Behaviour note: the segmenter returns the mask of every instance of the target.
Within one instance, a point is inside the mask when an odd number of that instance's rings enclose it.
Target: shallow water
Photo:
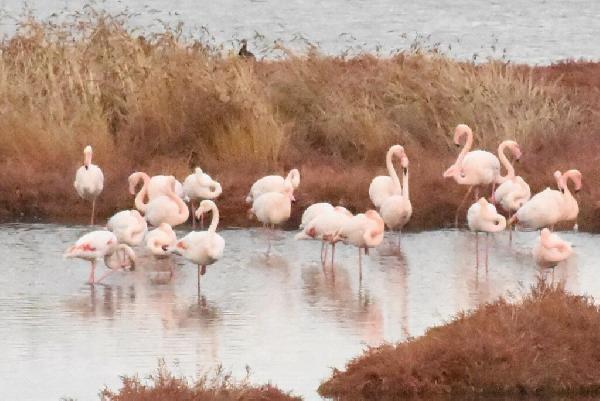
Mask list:
[[[94,289],[85,284],[89,267],[85,261],[62,259],[62,252],[89,228],[54,225],[4,225],[0,227],[0,335],[1,341],[0,387],[4,399],[35,400],[56,400],[65,395],[82,400],[97,399],[97,391],[105,385],[118,389],[120,374],[151,373],[161,357],[177,373],[195,377],[220,364],[242,378],[246,364],[251,366],[253,382],[270,382],[303,395],[308,400],[318,399],[315,389],[332,367],[340,367],[367,346],[421,335],[428,327],[442,323],[458,311],[493,299],[501,294],[517,297],[526,292],[539,274],[528,253],[535,234],[518,232],[512,249],[508,247],[506,234],[491,239],[489,270],[475,268],[471,233],[451,231],[427,232],[403,235],[400,253],[388,244],[364,259],[360,281],[356,249],[338,246],[334,271],[320,267],[319,243],[293,241],[293,233],[281,233],[274,243],[274,254],[266,259],[263,233],[251,230],[228,230],[221,232],[227,242],[225,258],[209,268],[203,279],[200,297],[197,292],[195,267],[178,258],[175,276],[169,283],[166,262],[157,262],[138,249],[139,268],[133,273],[116,273]],[[600,254],[597,235],[568,233],[563,237],[575,244],[576,256],[555,271],[554,281],[563,281],[570,291],[600,296],[600,283],[595,262]]]
[[[482,0],[429,0],[413,1],[375,0],[337,0],[319,1],[291,0],[284,2],[273,0],[232,0],[210,1],[184,0],[110,0],[100,1],[78,0],[26,0],[35,15],[45,18],[55,13],[59,19],[86,4],[115,13],[125,10],[132,15],[131,25],[144,33],[160,30],[163,22],[174,24],[180,21],[196,32],[205,26],[218,44],[240,38],[253,38],[257,33],[263,35],[251,41],[252,50],[260,53],[265,45],[271,45],[277,38],[292,47],[304,45],[307,41],[317,45],[325,52],[336,54],[346,51],[355,52],[359,49],[373,51],[380,50],[384,55],[398,49],[405,49],[419,36],[427,44],[441,43],[440,49],[455,57],[470,60],[476,53],[480,59],[490,56],[501,57],[505,50],[508,59],[518,62],[533,63],[544,63],[567,58],[600,59],[600,51],[597,40],[599,32],[600,2],[595,0]],[[25,2],[21,0],[0,0],[0,15],[16,16],[20,14]],[[15,19],[3,17],[0,21],[0,32],[7,33],[15,32]]]

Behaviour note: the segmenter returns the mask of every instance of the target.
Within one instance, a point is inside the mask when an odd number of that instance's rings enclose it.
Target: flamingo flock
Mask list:
[[[198,167],[182,183],[169,174],[152,176],[139,171],[129,175],[128,182],[135,209],[119,211],[109,218],[104,229],[87,232],[65,251],[65,258],[78,258],[90,262],[89,285],[99,283],[115,271],[127,272],[135,269],[136,255],[134,248],[143,246],[155,258],[169,258],[173,255],[180,255],[197,266],[198,290],[207,268],[223,257],[226,241],[217,231],[219,210],[215,202],[223,192],[221,184]],[[521,150],[517,142],[510,140],[502,141],[497,150],[498,156],[484,150],[473,150],[473,132],[466,124],[459,124],[454,131],[454,143],[459,147],[464,137],[465,142],[454,163],[443,173],[443,177],[452,178],[458,185],[467,185],[468,189],[456,212],[455,222],[457,226],[460,209],[474,190],[473,202],[467,212],[467,226],[475,235],[476,267],[480,264],[479,233],[485,233],[485,267],[488,265],[488,236],[508,229],[511,242],[513,227],[529,230],[542,230],[532,251],[535,262],[541,267],[553,267],[571,256],[573,247],[553,232],[555,224],[571,220],[577,230],[578,204],[569,186],[576,192],[582,188],[582,175],[577,169],[553,173],[557,189],[547,188],[531,197],[531,188],[524,179],[516,174],[514,166],[506,155],[507,150],[517,162],[521,157]],[[411,218],[413,211],[409,190],[409,158],[403,145],[392,145],[384,156],[388,175],[375,176],[368,187],[368,194],[374,208],[355,215],[343,206],[322,202],[314,203],[304,210],[296,239],[320,241],[321,245],[321,261],[325,267],[331,246],[331,266],[334,267],[335,247],[338,242],[355,247],[358,251],[358,262],[361,267],[362,255],[383,243],[385,232],[395,232],[400,247],[400,234]],[[250,206],[248,216],[259,221],[269,236],[267,254],[272,250],[270,236],[275,228],[289,220],[295,198],[294,193],[300,186],[300,171],[292,168],[286,176],[271,175],[260,178],[252,185],[245,200]],[[81,198],[92,203],[90,224],[94,225],[95,204],[104,187],[104,177],[101,169],[92,163],[93,148],[87,145],[84,149],[84,163],[76,172],[74,187]],[[187,222],[191,215],[193,230],[179,240],[173,228]],[[211,213],[212,219],[207,231],[195,231],[196,218],[202,222],[206,213]],[[108,270],[100,277],[96,278],[96,262],[102,258]],[[492,189],[489,198],[479,196],[489,185]],[[395,159],[399,161],[400,176],[394,165]],[[498,208],[504,210],[508,216],[501,215]]]

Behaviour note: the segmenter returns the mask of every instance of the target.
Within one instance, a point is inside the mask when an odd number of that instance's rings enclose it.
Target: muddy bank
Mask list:
[[[139,37],[126,31],[123,21],[108,15],[82,15],[79,20],[59,26],[28,19],[18,33],[0,43],[0,211],[2,220],[87,222],[90,207],[78,198],[72,185],[76,168],[82,163],[82,148],[89,143],[95,148],[94,161],[105,171],[105,189],[97,205],[100,219],[134,204],[127,192],[127,176],[136,169],[152,174],[172,174],[181,180],[198,165],[223,184],[223,194],[218,203],[222,210],[223,226],[249,226],[244,196],[255,179],[270,173],[283,173],[294,166],[300,169],[303,177],[288,229],[297,225],[302,209],[314,201],[341,203],[356,212],[369,208],[368,184],[375,175],[385,173],[384,153],[394,142],[404,145],[411,162],[411,196],[415,211],[407,230],[433,229],[452,225],[454,211],[466,189],[440,176],[458,155],[450,136],[457,123],[468,123],[475,131],[475,146],[494,151],[502,139],[516,139],[524,152],[516,171],[530,183],[533,193],[553,185],[552,171],[576,168],[583,172],[579,229],[600,232],[599,179],[595,171],[600,153],[600,63],[571,62],[545,67],[516,66],[494,61],[476,65],[417,50],[382,59],[367,55],[352,58],[325,56],[314,50],[302,56],[281,48],[283,59],[275,61],[245,60],[196,41],[183,40],[174,30],[152,37]]]

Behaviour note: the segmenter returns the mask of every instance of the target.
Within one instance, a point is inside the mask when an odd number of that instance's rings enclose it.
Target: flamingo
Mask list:
[[[333,241],[336,242],[341,241],[346,244],[352,245],[358,248],[359,254],[359,278],[362,278],[362,271],[361,250],[364,249],[366,255],[368,253],[368,249],[376,247],[382,242],[384,237],[385,223],[377,211],[373,210],[369,210],[364,213],[357,214],[345,222],[335,235]]]
[[[246,203],[252,203],[263,194],[271,192],[292,193],[292,201],[296,199],[293,198],[293,191],[298,188],[300,181],[300,172],[296,169],[291,169],[285,179],[281,176],[273,175],[262,177],[253,184],[246,198]]]
[[[152,254],[155,258],[164,258],[169,256],[169,248],[175,245],[177,238],[175,233],[170,225],[166,223],[161,223],[158,227],[147,233],[146,240],[146,247]]]
[[[170,252],[178,254],[198,265],[198,290],[200,290],[200,277],[206,273],[206,266],[214,263],[222,257],[225,245],[225,240],[216,231],[219,220],[219,212],[215,203],[210,200],[203,200],[200,205],[197,211],[197,217],[212,210],[212,221],[207,231],[192,231],[176,243],[176,245],[170,248]]]
[[[145,189],[145,196],[135,198],[135,206],[140,212],[145,213],[147,205],[143,202],[146,195],[150,201],[160,196],[167,195],[170,185],[170,180],[172,176],[158,175],[151,177],[146,172],[134,172],[128,177],[129,187],[129,192],[133,195],[135,195],[135,190],[141,179],[143,183],[141,191]],[[175,182],[175,192],[182,200],[185,196],[182,184],[177,179]]]
[[[506,221],[505,217],[497,213],[495,206],[482,197],[479,201],[475,203],[468,209],[467,216],[468,225],[470,230],[475,232],[476,240],[476,265],[479,266],[479,253],[478,232],[486,232],[485,263],[487,269],[488,263],[488,237],[490,233],[500,232],[506,228]]]
[[[338,206],[330,210],[326,210],[320,213],[315,217],[304,227],[302,231],[295,236],[295,240],[317,239],[322,241],[321,257],[321,261],[325,262],[324,250],[326,251],[327,243],[331,243],[332,247],[332,267],[334,262],[335,243],[333,239],[335,235],[349,219],[353,217],[352,213],[347,210],[346,208]]]
[[[79,196],[85,200],[92,200],[91,225],[94,225],[95,203],[97,198],[103,190],[104,178],[102,171],[97,165],[92,164],[92,158],[93,152],[92,147],[89,145],[84,148],[84,164],[76,172],[74,186]]]
[[[574,191],[575,193],[579,192],[582,186],[582,175],[580,171],[575,169],[571,169],[562,174],[561,181],[564,197],[563,214],[562,221],[575,221],[574,229],[577,230],[577,223],[576,223],[579,212],[578,202],[577,201],[571,192],[568,186],[568,181],[571,180],[575,184]]]
[[[535,230],[547,227],[552,227],[562,220],[564,215],[565,195],[563,185],[563,179],[560,171],[555,171],[554,177],[560,190],[555,190],[548,188],[538,193],[517,210],[517,212],[509,219],[508,224],[511,225],[516,223],[519,227],[527,229]]]
[[[404,148],[400,145],[393,145],[388,150],[386,154],[386,165],[389,176],[378,176],[373,179],[369,187],[369,197],[376,208],[380,208],[383,204],[384,200],[393,195],[400,194],[401,192],[401,185],[393,164],[393,155],[401,159],[405,156]]]
[[[91,268],[88,280],[89,284],[99,283],[105,278],[112,273],[119,270],[123,271],[127,270],[131,271],[135,269],[135,253],[130,247],[124,244],[119,244],[117,238],[113,232],[103,230],[87,233],[77,240],[75,244],[67,249],[64,255],[65,258],[79,258],[91,262]],[[95,278],[96,260],[101,258],[105,259],[104,262],[109,271],[102,276],[97,281]]]
[[[334,210],[334,206],[329,203],[323,202],[313,204],[304,210],[301,220],[301,223],[298,229],[302,229],[312,221],[315,217],[324,212]]]
[[[115,234],[119,243],[123,243],[132,246],[137,246],[142,242],[147,231],[147,224],[143,216],[136,210],[126,210],[117,213],[110,218],[107,223],[107,229]]]
[[[174,226],[184,223],[189,218],[189,209],[183,200],[174,192],[176,181],[174,177],[170,175],[169,179],[170,185],[165,194],[158,196],[151,200],[146,204],[142,203],[147,191],[147,186],[145,182],[140,192],[136,196],[135,203],[144,209],[146,219],[151,225],[156,226],[165,223]]]
[[[274,228],[275,225],[278,225],[283,223],[289,219],[291,212],[291,203],[293,199],[293,187],[288,187],[284,193],[278,192],[269,192],[261,195],[253,200],[252,208],[248,211],[250,217],[254,216],[262,223],[264,227],[268,226]],[[267,252],[267,256],[270,253],[271,245],[270,239],[269,239]]]
[[[383,220],[389,229],[393,231],[397,231],[401,232],[402,228],[407,224],[411,217],[412,213],[412,206],[410,200],[408,171],[409,161],[406,155],[401,157],[401,162],[403,169],[403,175],[401,191],[400,193],[396,193],[384,199],[379,211]]]
[[[494,186],[500,175],[500,163],[497,157],[490,152],[481,150],[470,151],[473,143],[473,134],[471,128],[464,124],[460,124],[455,128],[454,137],[454,143],[460,147],[460,141],[463,136],[467,138],[465,144],[458,157],[455,163],[444,172],[443,177],[452,177],[459,185],[468,185],[469,189],[457,209],[455,217],[455,225],[458,226],[458,214],[460,209],[475,186],[475,200],[479,199],[479,187],[492,184]],[[494,188],[492,188],[492,193],[494,192]]]
[[[535,262],[541,267],[548,268],[554,267],[559,263],[567,259],[573,252],[571,244],[561,239],[557,234],[554,234],[547,228],[542,229],[539,237],[532,251]]]
[[[184,181],[183,186],[183,191],[185,195],[191,202],[191,209],[193,228],[195,228],[195,220],[194,201],[206,199],[213,200],[220,196],[222,192],[222,188],[220,183],[214,180],[207,174],[203,172],[201,168],[196,168],[193,174],[188,175]]]

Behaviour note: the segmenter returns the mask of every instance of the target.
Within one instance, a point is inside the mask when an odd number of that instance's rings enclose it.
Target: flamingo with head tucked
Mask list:
[[[388,150],[386,154],[386,165],[388,172],[388,176],[378,176],[373,179],[369,187],[369,197],[376,208],[380,208],[385,200],[392,195],[396,195],[401,193],[401,186],[400,181],[393,164],[393,157],[395,156],[401,159],[405,156],[404,148],[400,145],[393,145]]]
[[[459,124],[456,128],[454,134],[454,143],[459,147],[462,136],[466,136],[466,142],[455,163],[446,170],[443,175],[445,177],[452,177],[459,185],[468,185],[469,189],[456,211],[455,221],[455,225],[458,226],[458,213],[471,191],[475,188],[475,200],[479,199],[479,188],[482,186],[495,185],[500,175],[500,162],[496,156],[490,152],[481,150],[470,151],[473,144],[473,134],[471,128],[464,124]],[[494,188],[492,188],[492,193],[494,192]]]
[[[286,178],[276,175],[265,176],[256,181],[252,186],[246,198],[246,203],[252,203],[263,194],[271,192],[277,192],[286,194],[291,192],[293,201],[294,199],[293,194],[294,190],[298,188],[300,183],[300,172],[296,169],[291,169]]]
[[[573,252],[571,244],[561,239],[558,235],[551,232],[548,228],[543,228],[532,252],[535,261],[540,267],[549,268],[553,268],[559,263],[567,259]]]
[[[176,234],[170,225],[166,223],[162,223],[157,227],[146,234],[146,247],[152,254],[155,258],[164,258],[169,256],[169,249],[174,246],[177,240]]]
[[[475,232],[476,240],[476,265],[479,266],[479,249],[478,232],[486,232],[485,251],[485,266],[488,267],[488,237],[490,233],[500,232],[506,228],[506,221],[505,217],[497,213],[495,206],[482,197],[479,201],[475,203],[468,209],[467,216],[468,225],[470,230]]]
[[[143,216],[136,210],[126,210],[117,213],[110,218],[107,223],[107,229],[115,234],[119,242],[132,246],[137,246],[142,242],[147,231],[147,223]]]
[[[102,230],[88,233],[79,238],[74,245],[68,248],[63,256],[66,258],[78,258],[86,260],[91,263],[91,268],[88,280],[88,284],[95,284],[100,282],[109,275],[116,271],[130,271],[135,269],[135,253],[130,247],[124,244],[119,244],[117,238],[112,232]],[[97,281],[95,277],[96,261],[102,258],[109,271],[102,276]]]
[[[102,171],[97,165],[92,164],[92,160],[93,152],[92,147],[89,145],[84,148],[84,164],[76,172],[74,186],[79,196],[85,200],[92,200],[91,226],[94,224],[95,204],[97,198],[103,190],[104,178]]]
[[[193,228],[195,228],[195,212],[194,201],[197,200],[205,200],[203,199],[213,200],[220,196],[222,192],[222,188],[220,183],[214,180],[207,174],[197,167],[194,171],[194,173],[187,176],[183,184],[183,190],[186,197],[190,200]]]
[[[318,202],[320,203],[315,203],[306,208],[302,215],[301,219],[301,223],[298,229],[302,229],[305,227],[316,217],[321,213],[334,210],[334,206],[329,203],[325,202]]]
[[[204,213],[212,212],[212,221],[207,231],[192,231],[170,248],[170,252],[178,254],[198,265],[198,290],[200,290],[200,276],[204,275],[206,271],[206,266],[214,263],[222,257],[225,245],[225,240],[216,231],[219,220],[219,212],[215,203],[210,200],[203,200],[200,205],[197,211],[198,216]]]

